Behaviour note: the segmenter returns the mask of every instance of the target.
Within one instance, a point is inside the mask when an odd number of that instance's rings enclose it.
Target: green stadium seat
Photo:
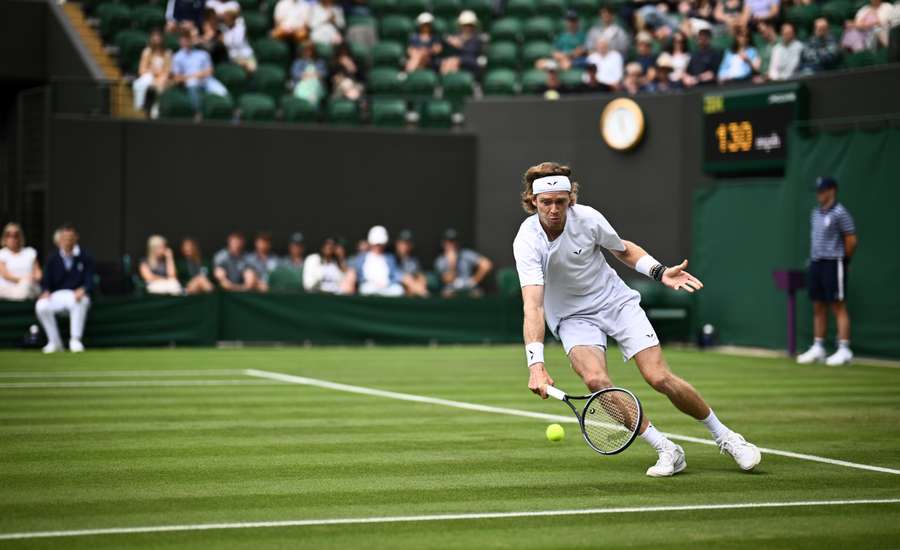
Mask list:
[[[520,41],[522,34],[522,24],[519,19],[511,17],[505,17],[494,22],[491,27],[490,34],[492,41],[511,41],[516,42]]]
[[[118,50],[118,60],[120,68],[127,74],[137,75],[141,55],[148,42],[148,34],[140,30],[126,29],[120,31],[116,34],[114,42]]]
[[[485,95],[504,96],[516,95],[517,77],[516,73],[512,70],[504,68],[491,70],[485,75],[483,87]]]
[[[577,12],[581,17],[588,18],[594,18],[597,16],[601,2],[598,0],[570,0],[569,7]]]
[[[215,78],[221,82],[228,90],[232,97],[239,98],[246,90],[248,79],[247,72],[240,66],[234,63],[228,62],[217,64],[214,71]]]
[[[334,54],[334,46],[329,43],[316,43],[315,46],[316,57],[320,59],[326,60],[326,62],[332,58]]]
[[[362,66],[367,67],[372,65],[372,48],[366,44],[361,42],[351,42],[348,44],[352,56],[355,61]]]
[[[329,122],[336,125],[351,125],[355,126],[360,124],[360,116],[357,102],[345,99],[333,99],[328,103],[326,116]]]
[[[732,45],[734,41],[733,35],[726,34],[722,34],[714,37],[711,42],[713,47],[722,51],[729,49]]]
[[[522,54],[523,66],[527,68],[533,67],[538,60],[552,57],[553,51],[552,43],[547,42],[530,42],[525,45]]]
[[[786,9],[784,15],[786,20],[794,24],[798,29],[802,28],[807,30],[811,29],[813,21],[820,16],[822,12],[821,8],[818,4],[812,3],[812,4],[792,6]]]
[[[854,53],[845,53],[844,58],[844,65],[848,68],[860,68],[870,66],[876,64],[876,58],[874,52],[866,50]]]
[[[247,93],[240,99],[241,119],[245,121],[273,121],[275,118],[276,106],[275,102],[270,96],[256,93]]]
[[[472,75],[464,70],[443,75],[442,84],[443,97],[451,102],[454,112],[461,112],[466,99],[473,96],[474,90],[474,79]]]
[[[368,27],[377,28],[377,21],[375,17],[369,16],[358,15],[354,15],[347,18],[347,28],[356,27]]]
[[[285,95],[281,101],[281,107],[283,115],[283,119],[287,122],[291,122],[298,123],[302,122],[307,123],[316,122],[318,119],[318,112],[316,106],[305,100],[289,95]]]
[[[407,99],[413,101],[422,101],[433,97],[438,84],[438,78],[435,72],[429,69],[421,69],[408,73],[401,86],[402,92]]]
[[[252,78],[253,85],[256,93],[269,96],[273,101],[277,101],[285,92],[286,71],[278,65],[265,64],[258,67]]]
[[[496,275],[496,285],[499,292],[502,296],[509,297],[517,297],[521,296],[521,287],[516,268],[512,267],[508,267],[497,270]]]
[[[184,89],[179,87],[172,87],[165,91],[160,97],[159,103],[160,115],[163,118],[180,118],[178,119],[191,118],[194,116],[194,110],[189,97]]]
[[[371,109],[372,121],[375,126],[382,127],[403,127],[406,123],[406,107],[404,101],[399,99],[388,99],[382,98],[373,100]]]
[[[454,110],[450,101],[442,99],[434,99],[425,102],[420,110],[420,121],[419,125],[424,128],[450,128],[454,125],[452,119]]]
[[[397,5],[397,11],[402,14],[406,15],[413,18],[424,12],[428,12],[430,9],[429,0],[398,0]]]
[[[410,36],[414,29],[414,24],[412,19],[404,15],[388,15],[381,20],[379,35],[380,40],[390,40],[406,44]]]
[[[398,0],[370,0],[369,5],[373,12],[379,16],[383,16],[396,13],[398,9]]]
[[[493,0],[462,0],[462,5],[463,9],[467,9],[475,12],[483,28],[489,28],[493,14]]]
[[[148,32],[154,29],[162,29],[165,25],[165,19],[164,10],[161,6],[147,5],[139,5],[132,10],[131,18],[136,28]]]
[[[538,93],[542,87],[547,83],[547,73],[540,69],[530,69],[523,72],[521,77],[522,91],[523,93],[530,94]]]
[[[369,90],[372,95],[400,95],[401,89],[400,72],[396,69],[384,67],[380,67],[372,70],[369,75]]]
[[[132,23],[131,16],[131,10],[127,5],[113,2],[107,2],[97,6],[96,10],[96,14],[99,20],[99,28],[101,36],[105,42],[109,42],[120,31],[130,27]]]
[[[553,18],[562,18],[566,10],[565,0],[536,0],[536,10],[539,15],[541,15]]]
[[[293,269],[281,266],[272,271],[269,275],[269,287],[271,291],[280,292],[303,292],[304,290],[302,283],[302,270],[298,271]]]
[[[536,0],[507,0],[504,13],[508,16],[515,17],[523,20],[532,16],[536,15],[537,11]]]
[[[384,67],[397,68],[402,67],[405,55],[405,51],[404,47],[401,43],[393,41],[382,41],[374,45],[371,51],[372,65],[375,67]]]
[[[584,71],[580,69],[569,69],[560,73],[560,79],[562,86],[565,91],[576,91],[582,87]]]
[[[242,14],[243,19],[244,19],[248,37],[253,41],[266,36],[271,26],[268,18],[265,13],[257,11],[247,11]]]
[[[206,94],[203,98],[203,117],[207,120],[230,120],[233,118],[234,104],[231,98],[227,96],[221,96],[210,94]]]
[[[241,8],[242,15],[252,11],[258,10],[260,2],[260,0],[237,0]]]
[[[165,47],[173,52],[177,52],[180,47],[179,41],[179,37],[177,33],[164,33],[163,40]]]
[[[435,17],[432,26],[435,33],[439,36],[443,36],[449,33],[450,29],[454,28],[451,23],[446,19],[439,17]]]
[[[822,7],[822,13],[832,24],[843,26],[845,21],[854,18],[856,10],[853,4],[847,0],[833,0],[826,3]]]
[[[556,33],[554,20],[546,16],[537,16],[526,21],[523,27],[523,33],[525,41],[552,41]]]
[[[285,67],[289,61],[289,51],[288,46],[283,42],[269,37],[265,37],[256,40],[252,44],[256,59],[261,64],[271,64]]]
[[[463,9],[461,0],[432,0],[432,7],[434,15],[438,17],[449,18],[456,18]]]
[[[519,65],[519,48],[515,43],[507,41],[492,42],[487,51],[488,65],[491,69],[496,68],[507,68],[516,69]]]

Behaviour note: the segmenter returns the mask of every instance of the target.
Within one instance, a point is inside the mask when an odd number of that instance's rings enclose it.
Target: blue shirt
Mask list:
[[[740,80],[745,79],[751,76],[753,71],[751,62],[759,57],[757,50],[753,47],[749,47],[744,50],[748,60],[748,62],[741,58],[739,54],[731,50],[727,50],[719,67],[718,76],[719,80]]]
[[[181,49],[173,56],[172,71],[174,75],[181,76],[192,75],[205,70],[212,68],[212,62],[209,53],[204,50],[196,48],[187,50]]]
[[[842,204],[835,202],[829,209],[824,210],[817,206],[813,210],[811,214],[811,251],[810,256],[812,260],[831,259],[841,259],[845,258],[844,235],[855,234],[855,225],[852,217]]]

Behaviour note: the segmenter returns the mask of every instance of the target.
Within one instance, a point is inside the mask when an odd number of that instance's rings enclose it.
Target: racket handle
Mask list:
[[[566,397],[566,393],[563,391],[553,386],[548,385],[546,388],[547,395],[554,398],[563,401]]]

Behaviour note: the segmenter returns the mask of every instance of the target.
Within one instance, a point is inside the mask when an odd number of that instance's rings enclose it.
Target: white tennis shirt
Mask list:
[[[636,292],[628,287],[607,262],[601,248],[623,252],[626,246],[602,213],[588,206],[576,204],[569,208],[566,223],[561,235],[551,242],[541,225],[537,214],[528,217],[521,225],[513,244],[514,255],[521,286],[544,285],[544,308],[547,324],[556,336],[560,321],[570,316],[593,315],[635,296]]]

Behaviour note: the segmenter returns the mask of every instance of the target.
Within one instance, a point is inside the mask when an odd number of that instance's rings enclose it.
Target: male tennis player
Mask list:
[[[528,169],[524,176],[523,207],[531,215],[521,225],[513,246],[524,302],[524,339],[530,376],[528,389],[546,399],[546,386],[555,384],[545,368],[543,352],[545,318],[554,335],[560,339],[574,369],[592,392],[612,386],[607,369],[605,354],[608,335],[616,339],[626,361],[633,357],[644,379],[656,390],[666,395],[679,410],[702,422],[710,431],[722,453],[732,456],[742,470],[750,471],[762,460],[759,449],[725,426],[692,386],[671,372],[663,357],[657,336],[640,305],[640,294],[627,286],[606,261],[601,248],[609,250],[616,258],[637,271],[673,289],[693,292],[703,287],[702,283],[686,271],[687,261],[673,267],[665,267],[635,243],[621,239],[603,215],[591,207],[576,204],[578,184],[570,179],[571,168],[552,162],[544,162]],[[683,471],[686,466],[684,450],[664,436],[645,418],[639,435],[658,452],[658,462],[647,470],[648,477],[667,477]]]

